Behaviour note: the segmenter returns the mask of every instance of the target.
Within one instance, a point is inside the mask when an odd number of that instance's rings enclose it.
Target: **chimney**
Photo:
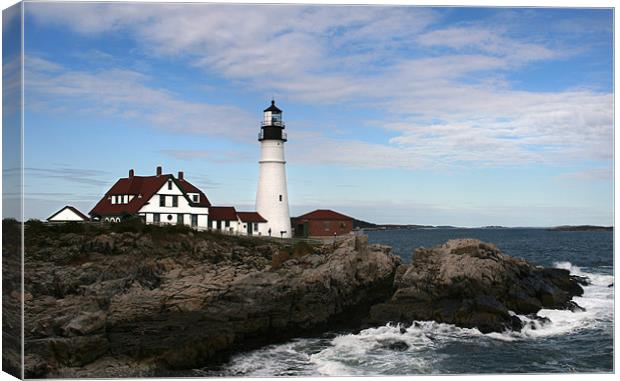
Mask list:
[[[156,173],[157,177],[158,176],[162,175],[162,168],[161,166],[157,166]]]
[[[178,178],[179,180],[183,180],[184,179],[184,175],[183,171],[179,171],[178,174]]]
[[[128,176],[129,178],[133,178],[134,176],[134,170],[132,169],[129,170],[129,174]]]

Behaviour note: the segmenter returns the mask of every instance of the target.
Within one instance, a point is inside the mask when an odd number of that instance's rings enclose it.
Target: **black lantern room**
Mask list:
[[[261,131],[258,136],[258,141],[271,140],[287,141],[286,133],[283,132],[285,125],[282,119],[282,111],[275,105],[275,101],[273,99],[270,106],[264,110],[264,117],[261,126]]]

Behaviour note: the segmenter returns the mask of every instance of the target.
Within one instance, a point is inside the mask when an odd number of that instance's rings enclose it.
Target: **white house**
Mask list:
[[[67,205],[46,219],[49,222],[82,222],[89,221],[89,217],[85,215],[76,208],[72,206]]]
[[[176,178],[171,174],[162,174],[162,167],[157,167],[156,174],[152,176],[135,176],[133,170],[129,171],[128,177],[119,179],[89,213],[94,220],[106,222],[119,222],[124,218],[135,216],[141,217],[146,223],[165,224],[183,224],[199,229],[207,229],[210,203],[205,194],[184,178],[183,172],[179,172]]]

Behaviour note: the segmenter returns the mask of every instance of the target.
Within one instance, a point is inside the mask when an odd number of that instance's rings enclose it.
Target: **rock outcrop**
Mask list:
[[[25,301],[26,377],[56,376],[61,377],[102,377],[166,375],[166,371],[201,366],[236,349],[251,347],[338,324],[353,325],[366,316],[371,305],[388,299],[393,292],[394,273],[400,262],[386,246],[368,245],[366,237],[355,237],[337,245],[297,248],[266,240],[188,232],[163,237],[142,233],[64,234],[52,235],[27,229],[26,246]]]
[[[585,280],[571,275],[566,270],[539,268],[521,259],[505,256],[494,245],[475,240],[453,240],[432,249],[416,249],[411,265],[403,265],[387,246],[368,244],[367,237],[354,237],[338,244],[318,245],[288,245],[280,241],[194,232],[181,227],[158,228],[147,227],[50,226],[27,224],[25,242],[25,377],[113,377],[180,376],[184,370],[223,360],[231,353],[304,334],[396,322],[410,324],[415,320],[430,320],[477,328],[484,332],[521,329],[522,323],[515,314],[534,314],[542,308],[580,308],[570,298],[582,294]],[[406,350],[406,343],[386,344],[395,350]],[[6,250],[19,251],[15,243],[4,241]]]
[[[370,321],[377,324],[387,321],[401,322],[408,324],[415,320],[432,320],[469,328],[477,328],[484,333],[509,329],[521,330],[523,322],[514,314],[534,314],[542,308],[575,310],[581,308],[570,299],[584,292],[579,284],[585,284],[587,280],[570,275],[567,270],[537,267],[522,259],[506,256],[494,245],[473,239],[457,239],[431,249],[421,248],[415,250],[411,265],[403,265],[398,268],[395,283],[396,291],[391,299],[372,308]]]

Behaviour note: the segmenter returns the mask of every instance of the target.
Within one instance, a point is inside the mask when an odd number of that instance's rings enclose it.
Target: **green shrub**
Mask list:
[[[117,233],[126,233],[124,232],[138,233],[143,232],[145,225],[141,218],[133,217],[125,218],[120,221],[122,222],[111,224],[110,226],[110,230]]]
[[[295,258],[300,258],[310,254],[314,253],[314,248],[308,243],[304,241],[297,241],[292,247],[292,256]]]
[[[59,233],[71,233],[80,234],[85,233],[87,229],[86,228],[84,223],[78,222],[65,222],[67,223],[62,223],[49,226]]]
[[[162,239],[174,235],[183,234],[187,234],[194,231],[191,227],[184,225],[159,225],[148,225],[144,224],[141,232],[151,234],[152,237],[156,239]]]
[[[271,268],[275,270],[281,268],[283,263],[290,259],[290,255],[288,250],[284,249],[282,249],[272,256]]]

